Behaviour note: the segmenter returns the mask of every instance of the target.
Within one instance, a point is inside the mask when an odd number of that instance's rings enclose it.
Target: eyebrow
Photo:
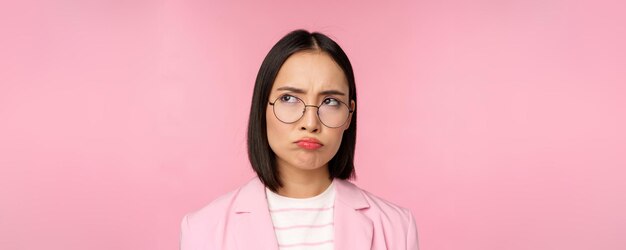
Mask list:
[[[307,92],[303,90],[293,87],[287,86],[283,86],[285,87],[281,87],[277,88],[277,91],[289,91],[297,93],[305,94]],[[320,92],[319,95],[339,95],[344,96],[346,95],[342,92],[337,90],[326,90]]]

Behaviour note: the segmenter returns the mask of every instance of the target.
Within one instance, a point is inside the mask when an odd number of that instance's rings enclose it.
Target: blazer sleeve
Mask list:
[[[409,216],[408,221],[408,225],[407,236],[406,238],[407,242],[406,247],[407,245],[407,250],[419,250],[418,241],[418,237],[416,223],[411,211],[408,211]]]

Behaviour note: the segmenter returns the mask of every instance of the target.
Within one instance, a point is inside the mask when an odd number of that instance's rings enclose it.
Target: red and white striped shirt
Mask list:
[[[334,232],[333,219],[333,215],[335,195],[334,185],[332,182],[327,189],[319,195],[308,198],[293,198],[282,196],[273,192],[266,188],[267,199],[274,228],[280,250],[329,250],[333,249]]]

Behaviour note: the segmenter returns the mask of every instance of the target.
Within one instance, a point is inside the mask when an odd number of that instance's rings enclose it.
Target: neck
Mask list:
[[[293,167],[279,167],[280,176],[283,186],[278,190],[278,194],[286,197],[295,198],[307,198],[316,196],[320,194],[328,188],[332,181],[329,177],[328,167],[325,164],[324,166],[310,170],[305,170]]]

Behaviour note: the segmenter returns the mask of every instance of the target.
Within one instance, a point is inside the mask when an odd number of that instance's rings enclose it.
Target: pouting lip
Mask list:
[[[319,144],[323,146],[323,144],[318,140],[314,138],[307,137],[303,137],[305,138],[302,138],[294,142],[295,143],[302,142],[306,142],[315,143]]]

